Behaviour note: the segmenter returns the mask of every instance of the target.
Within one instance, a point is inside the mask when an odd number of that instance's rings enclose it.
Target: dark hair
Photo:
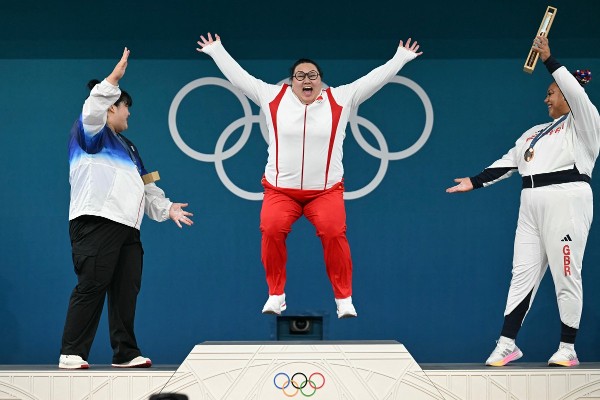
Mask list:
[[[130,95],[125,91],[121,89],[121,94],[117,101],[113,104],[117,107],[120,103],[124,103],[127,107],[132,107],[132,99]],[[87,86],[90,91],[98,84],[101,82],[97,79],[93,79],[88,82]]]
[[[317,69],[317,70],[322,80],[323,78],[323,74],[320,67],[319,66],[316,62],[310,59],[306,58],[303,58],[299,59],[294,63],[290,69],[290,79],[293,78],[294,73],[295,69],[298,65],[306,63],[310,63],[314,65]]]

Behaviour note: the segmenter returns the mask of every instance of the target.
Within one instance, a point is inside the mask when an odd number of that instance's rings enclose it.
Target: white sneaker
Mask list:
[[[270,295],[263,308],[262,311],[263,314],[271,314],[280,315],[282,311],[285,311],[286,309],[285,293],[281,295]]]
[[[521,351],[516,345],[514,340],[501,336],[499,340],[497,341],[497,345],[494,350],[486,361],[485,365],[490,366],[503,366],[522,357],[524,355]]]
[[[119,364],[112,363],[112,367],[119,368],[148,368],[152,366],[152,363],[150,359],[142,356],[139,356],[127,362]]]
[[[336,304],[337,308],[337,312],[338,318],[346,318],[357,317],[357,313],[352,303],[352,296],[342,299],[335,299]]]
[[[558,349],[552,356],[549,360],[548,363],[549,366],[559,366],[570,367],[579,365],[579,361],[576,353],[573,346],[575,345],[561,342]]]
[[[87,361],[83,360],[80,356],[76,355],[62,355],[61,353],[59,360],[59,368],[64,369],[88,369],[89,365]]]

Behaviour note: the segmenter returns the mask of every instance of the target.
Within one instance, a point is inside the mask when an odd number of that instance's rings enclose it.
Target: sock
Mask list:
[[[559,347],[560,348],[566,348],[574,351],[574,344],[572,343],[566,343],[561,341]]]
[[[561,342],[567,343],[574,344],[578,330],[577,328],[573,328],[561,322]]]
[[[515,339],[509,338],[504,336],[500,336],[499,341],[498,339],[498,344],[508,345],[513,346],[515,346]]]

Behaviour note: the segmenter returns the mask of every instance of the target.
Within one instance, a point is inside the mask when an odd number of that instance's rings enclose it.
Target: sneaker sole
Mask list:
[[[280,308],[280,312],[279,313],[272,309],[263,309],[262,312],[264,314],[277,315],[281,315],[281,312],[285,311],[287,307],[285,302]]]
[[[347,314],[338,315],[338,319],[342,319],[351,318],[357,317],[357,314],[349,313],[345,313]]]
[[[89,364],[79,365],[71,365],[59,364],[59,368],[62,369],[68,369],[72,370],[79,369],[89,369]]]
[[[112,367],[117,368],[149,368],[153,365],[152,364],[151,362],[144,362],[146,363],[130,365],[126,365],[112,364]]]
[[[262,314],[273,315],[281,315],[281,313],[277,313],[276,311],[272,310],[264,310],[263,309]]]
[[[486,363],[486,366],[499,367],[504,366],[513,361],[520,359],[523,355],[523,354],[520,350],[512,353],[503,359],[499,361],[490,363]]]
[[[550,362],[549,361],[548,366],[553,367],[571,367],[580,365],[578,359],[574,359],[576,360],[561,362]]]

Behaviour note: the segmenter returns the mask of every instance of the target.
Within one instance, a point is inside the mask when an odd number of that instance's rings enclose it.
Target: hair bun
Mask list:
[[[88,89],[91,91],[96,85],[100,83],[100,81],[96,79],[91,79],[87,84]]]
[[[580,84],[581,86],[585,86],[587,84],[591,81],[592,77],[591,71],[587,69],[583,69],[579,70],[579,69],[573,72],[574,76]]]

